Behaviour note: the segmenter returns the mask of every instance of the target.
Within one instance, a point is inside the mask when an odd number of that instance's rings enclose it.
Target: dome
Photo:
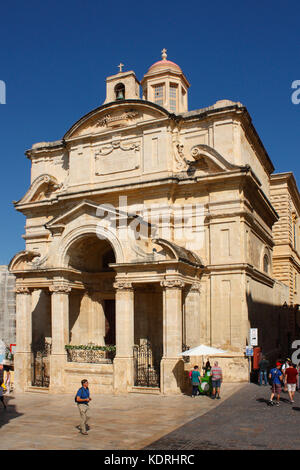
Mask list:
[[[166,49],[162,49],[162,60],[155,62],[149,69],[147,73],[160,72],[160,71],[169,70],[175,70],[173,71],[178,72],[182,73],[182,71],[180,67],[175,63],[167,59]]]
[[[172,69],[177,72],[182,72],[181,68],[175,63],[171,61],[164,59],[154,63],[149,69],[147,73],[162,71],[166,69]]]

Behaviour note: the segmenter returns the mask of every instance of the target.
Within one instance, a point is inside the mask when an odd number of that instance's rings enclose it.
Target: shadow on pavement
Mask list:
[[[6,406],[6,408],[3,407],[2,403],[0,403],[0,428],[1,428],[7,424],[13,419],[17,418],[23,415],[22,413],[17,412],[16,407],[12,402],[14,401],[14,397],[10,396],[4,395],[4,399]]]
[[[263,403],[264,403],[269,406],[269,399],[261,398],[259,398],[255,400],[258,402]]]

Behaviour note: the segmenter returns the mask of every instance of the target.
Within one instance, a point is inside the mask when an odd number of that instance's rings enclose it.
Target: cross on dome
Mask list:
[[[164,48],[161,52],[162,52],[162,59],[165,60],[167,59],[167,53],[166,55],[167,49]]]

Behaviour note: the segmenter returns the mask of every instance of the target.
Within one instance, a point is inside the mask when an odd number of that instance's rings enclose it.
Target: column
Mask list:
[[[65,345],[69,343],[69,294],[71,289],[66,281],[59,282],[55,282],[48,288],[52,294],[51,303],[52,337],[52,346],[50,364],[50,391],[53,393],[60,393],[65,391],[64,376],[64,370],[67,360],[67,356],[65,348]]]
[[[24,392],[27,387],[31,385],[31,369],[32,355],[31,351],[32,335],[31,300],[31,292],[27,287],[17,286],[16,289],[16,350],[14,360],[14,368],[15,372],[14,377],[14,383],[16,391]]]
[[[181,355],[182,349],[182,290],[184,286],[184,282],[180,280],[163,280],[160,285],[164,288],[163,295],[163,357],[161,363],[161,391],[165,394],[180,394],[184,381],[184,363]]]
[[[205,316],[200,314],[200,284],[194,283],[190,288],[187,294],[185,301],[185,341],[186,345],[192,348],[206,342],[206,327]]]
[[[115,393],[128,393],[134,384],[133,357],[134,335],[134,290],[130,282],[125,282],[117,281],[114,285],[116,292],[116,356],[114,360],[114,389]]]

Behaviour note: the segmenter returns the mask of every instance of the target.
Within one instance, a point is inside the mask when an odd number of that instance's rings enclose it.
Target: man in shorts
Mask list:
[[[220,399],[220,390],[222,379],[222,369],[218,366],[218,362],[216,361],[214,364],[214,365],[211,370],[212,384],[213,389],[212,394],[212,399],[216,399],[214,398]]]
[[[290,363],[289,367],[285,369],[285,377],[287,386],[287,390],[290,398],[290,402],[294,404],[294,397],[296,390],[298,372],[294,364]]]
[[[283,365],[279,362],[276,362],[276,367],[270,370],[269,377],[271,379],[272,383],[272,391],[271,396],[269,401],[269,405],[275,405],[275,403],[273,399],[276,394],[276,406],[279,406],[280,398],[280,394],[282,389],[281,385],[283,378],[283,374],[281,370],[281,365]]]

